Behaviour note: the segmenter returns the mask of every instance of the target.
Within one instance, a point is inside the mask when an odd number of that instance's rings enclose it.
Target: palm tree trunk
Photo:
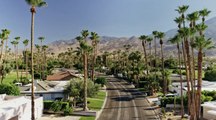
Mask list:
[[[164,61],[163,48],[163,44],[161,44],[161,55],[162,69],[162,77],[164,85],[164,96],[167,92],[167,80],[165,80],[164,76],[165,78],[164,69]]]
[[[88,111],[87,102],[87,81],[88,75],[87,62],[87,53],[84,53],[83,57],[84,61],[84,105],[83,109],[84,111]]]
[[[27,47],[26,49],[26,59],[25,57],[26,61],[26,77],[28,80],[28,56]]]
[[[190,82],[188,77],[188,73],[187,60],[185,51],[184,42],[182,42],[182,48],[183,54],[183,58],[185,66],[186,73],[187,87],[188,103],[188,107],[187,105],[188,109],[188,113],[190,114],[190,104],[191,100],[190,93]]]
[[[151,72],[152,64],[152,55],[151,57],[152,53],[151,42],[149,44],[149,53],[150,65],[150,70]]]
[[[148,62],[147,58],[146,47],[145,49],[146,45],[145,47],[145,41],[142,41],[143,51],[144,49],[145,62],[146,66],[147,76],[149,74],[148,67]]]
[[[156,37],[154,38],[155,50],[155,80],[156,78],[156,74],[157,62],[156,57],[157,59],[157,50]]]
[[[197,92],[198,90],[197,98],[198,102],[197,109],[198,107],[197,112],[197,114],[198,118],[196,119],[200,119],[201,111],[200,107],[201,109],[201,92],[202,78],[202,61],[203,57],[202,59],[203,54],[201,48],[198,53],[198,88]]]
[[[181,91],[181,118],[185,117],[184,116],[184,105],[183,100],[184,102],[183,95],[183,88],[182,81],[183,83],[182,77],[181,64],[181,54],[180,50],[179,43],[177,43],[178,54],[179,64],[180,68],[179,66],[180,76],[180,85],[181,89],[180,87]]]
[[[31,111],[31,119],[34,120],[35,120],[35,108],[34,93],[34,56],[33,58],[34,54],[33,56],[34,41],[34,23],[35,9],[33,6],[31,9],[31,76],[32,82],[31,80],[32,84],[31,89],[32,90],[31,95],[31,108],[32,106]]]
[[[191,94],[190,92],[191,96],[190,95],[191,99],[191,104],[190,102],[191,108],[190,106],[191,114],[191,119],[193,119],[194,120],[196,116],[195,108],[194,95],[193,97],[194,91],[194,83],[192,77],[192,70],[191,63],[190,52],[189,43],[187,39],[185,39],[185,45],[187,60],[187,62],[189,74],[189,78],[191,85]]]
[[[4,42],[4,40],[2,40],[1,48],[0,61],[1,63],[3,56],[2,58],[3,54]]]

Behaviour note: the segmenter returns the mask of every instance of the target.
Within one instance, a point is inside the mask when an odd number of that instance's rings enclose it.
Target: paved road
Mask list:
[[[98,120],[159,120],[159,119],[154,110],[152,110],[147,100],[144,95],[143,95],[131,85],[126,82],[127,81],[117,79],[112,77],[107,77],[108,81],[107,88],[108,92],[108,96],[106,104]]]

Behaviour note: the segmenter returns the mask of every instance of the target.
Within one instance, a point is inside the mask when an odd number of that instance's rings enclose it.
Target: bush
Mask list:
[[[175,69],[171,72],[175,74],[180,74],[180,70],[179,69]]]
[[[98,77],[95,81],[95,83],[100,84],[101,84],[102,87],[107,83],[106,78],[102,77]]]
[[[72,114],[73,110],[73,109],[68,106],[64,109],[64,115],[66,116]]]
[[[208,70],[206,71],[204,77],[205,75],[205,78],[203,78],[209,81],[216,81],[216,69],[212,69],[214,70]]]
[[[56,112],[60,111],[64,111],[64,114],[67,115],[69,115],[66,113],[70,113],[69,114],[73,112],[73,109],[70,107],[69,102],[55,101],[51,101],[48,100],[43,102],[44,104],[44,109],[46,110],[50,110]]]
[[[16,95],[14,96],[20,95],[20,91],[18,87],[13,84],[0,84],[0,94],[14,95]]]
[[[184,71],[183,70],[182,75],[186,75],[186,71]]]
[[[22,77],[20,83],[21,81],[22,85],[25,85],[30,83],[29,79],[25,77]]]
[[[62,105],[61,101],[54,101],[51,105],[49,110],[51,110],[55,112],[57,112],[61,110],[62,106]]]

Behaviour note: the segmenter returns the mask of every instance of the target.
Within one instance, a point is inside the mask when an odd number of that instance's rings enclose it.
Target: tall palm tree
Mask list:
[[[23,43],[25,47],[25,56],[26,68],[25,66],[26,74],[26,78],[28,78],[28,48],[27,48],[29,41],[30,40],[26,39],[23,41]]]
[[[181,55],[180,44],[182,41],[181,36],[180,38],[179,34],[176,35],[172,38],[169,40],[172,44],[176,44],[176,45],[178,52],[178,56],[179,68],[178,66],[180,73],[179,72],[180,76],[180,80],[181,92],[181,116],[183,119],[184,115],[184,105],[183,100],[184,102],[183,93],[183,87],[182,82],[183,82],[182,78],[182,74],[181,67],[182,66],[181,61]]]
[[[30,8],[31,16],[31,70],[32,74],[31,72],[32,76],[31,74],[32,82],[32,86],[31,91],[32,89],[31,100],[32,101],[31,104],[32,107],[31,112],[31,119],[34,120],[35,120],[35,116],[34,112],[35,114],[34,99],[34,67],[33,69],[34,65],[33,55],[34,39],[34,20],[36,11],[36,7],[42,7],[47,5],[45,1],[44,3],[44,0],[25,0],[27,3],[28,4],[32,7]]]
[[[15,40],[10,43],[14,46],[14,52],[16,65],[17,66],[17,57],[16,50],[18,43],[19,42]],[[16,80],[20,79],[18,77],[18,68],[17,70],[18,67],[16,67],[16,73],[17,77],[16,75]]]
[[[3,29],[2,32],[5,33],[5,56],[4,54],[6,60],[7,54],[8,49],[7,51],[8,45],[8,39],[10,34],[10,30],[6,29]]]
[[[15,54],[16,58],[16,68],[17,76],[17,80],[19,80],[19,66],[18,59],[17,59],[19,54],[18,49],[20,48],[18,48],[20,37],[17,37],[13,38],[17,41],[16,44],[16,50]]]
[[[185,19],[184,21],[185,17],[185,12],[188,10],[189,6],[187,5],[181,5],[183,6],[179,6],[178,9],[175,10],[180,14],[182,19],[183,19],[183,27],[185,27]]]
[[[144,53],[145,63],[146,67],[147,75],[149,74],[148,65],[147,55],[146,48],[146,40],[148,37],[149,36],[142,35],[138,38],[141,40]]]
[[[88,80],[87,82],[88,76],[88,51],[90,48],[87,43],[87,38],[89,34],[88,30],[82,30],[81,33],[82,36],[78,36],[76,39],[78,40],[80,44],[80,48],[82,49],[83,62],[84,68],[84,104],[83,109],[84,111],[88,111],[87,102],[87,84]]]
[[[148,37],[146,40],[149,44],[149,52],[150,66],[150,70],[152,66],[152,45],[151,47],[153,38],[152,37]]]
[[[197,83],[198,88],[197,90],[198,92],[197,97],[198,103],[198,107],[197,105],[198,109],[197,111],[198,117],[198,119],[200,119],[201,111],[201,93],[202,77],[202,71],[203,55],[203,51],[213,48],[214,48],[214,44],[213,46],[211,39],[205,39],[205,37],[203,36],[199,36],[198,38],[197,36],[194,42],[193,47],[198,50],[198,85]]]
[[[43,50],[42,45],[43,47],[43,42],[45,39],[45,37],[38,37],[38,39],[40,42],[41,43],[40,48],[41,48],[38,54],[39,54],[40,58],[39,56],[40,59],[39,60],[40,64],[39,62],[39,67],[40,71],[39,69],[41,75],[40,78],[40,80],[42,80],[43,72],[42,73],[43,69],[43,66],[44,68],[43,63],[43,59],[42,58],[43,54]]]
[[[155,64],[154,62],[155,66],[154,64],[155,68],[156,69],[157,69],[157,44],[156,40],[157,42],[158,31],[153,31],[152,33],[154,37],[154,43],[155,51],[155,55],[154,60],[155,58]],[[155,80],[156,78],[156,70],[155,71]]]
[[[44,81],[45,77],[45,71],[47,71],[47,55],[46,50],[47,52],[48,46],[47,45],[43,45],[42,48],[43,57],[42,55],[43,61],[42,65],[43,64],[42,74],[42,78]]]
[[[191,67],[192,69],[191,65],[192,67],[191,62],[190,47],[188,39],[191,33],[191,29],[186,27],[184,28],[183,28],[178,31],[180,35],[182,35],[184,39],[184,44],[187,60],[187,66],[189,66],[185,69],[188,69],[189,75],[188,73],[189,77],[188,76],[191,85],[190,100],[191,98],[190,104],[191,108],[190,106],[190,112],[192,119],[195,119],[196,117],[195,106],[195,102],[192,102],[195,100],[194,95],[193,97],[195,91],[194,90],[194,83],[192,77],[192,71]]]
[[[161,55],[162,69],[162,77],[164,85],[164,88],[163,91],[165,95],[167,92],[167,80],[165,80],[164,66],[164,61],[163,48],[163,39],[165,36],[166,35],[162,32],[158,32],[158,35],[157,36],[160,40],[161,51]]]
[[[197,21],[199,20],[199,13],[200,12],[196,11],[192,13],[187,15],[187,20],[190,21],[190,26],[191,30],[190,34],[191,32],[190,37],[191,35],[190,40],[190,45],[192,45],[194,41],[194,36],[196,33],[196,28],[195,30],[196,22]],[[191,48],[192,62],[191,66],[192,64],[192,75],[191,75],[194,82],[194,86],[195,84],[195,79],[196,81],[195,74],[195,63],[194,54],[194,50],[192,46]],[[195,95],[194,93],[194,97],[197,97]]]
[[[94,80],[94,72],[96,60],[97,54],[97,46],[99,42],[99,37],[97,33],[95,32],[91,32],[91,36],[90,39],[92,40],[93,52],[93,58],[92,67],[91,78],[93,82]]]
[[[212,12],[207,9],[202,9],[204,10],[199,11],[199,13],[202,18],[202,23],[206,22],[205,21],[205,17],[206,17]]]
[[[0,33],[1,44],[0,42],[1,51],[0,52],[1,52],[0,55],[0,63],[2,60],[3,53],[4,43],[6,38],[6,34],[4,32]]]

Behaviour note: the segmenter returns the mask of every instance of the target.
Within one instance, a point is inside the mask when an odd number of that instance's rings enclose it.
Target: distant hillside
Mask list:
[[[100,53],[104,52],[105,51],[109,51],[109,52],[120,49],[121,50],[125,49],[124,48],[123,46],[127,44],[133,45],[132,46],[131,50],[140,50],[141,52],[142,48],[141,43],[138,37],[133,36],[128,38],[126,37],[117,37],[101,36],[100,38],[99,49]],[[55,41],[49,44],[49,50],[47,50],[51,53],[52,52],[57,54],[61,52],[68,50],[66,49],[71,47],[75,50],[78,45],[78,42],[74,39],[70,39],[72,40],[61,40]],[[207,37],[212,38],[215,43],[216,43],[216,17],[213,18],[208,20],[207,19],[206,23],[208,26],[208,28],[205,33]],[[175,45],[172,45],[168,43],[166,38],[169,38],[175,35],[177,30],[178,29],[172,29],[168,31],[167,30],[166,35],[164,47],[166,53],[169,53],[176,54],[172,51],[175,49]],[[207,51],[207,55],[213,56],[216,55],[216,49],[208,52]],[[159,45],[158,46],[159,48]]]

